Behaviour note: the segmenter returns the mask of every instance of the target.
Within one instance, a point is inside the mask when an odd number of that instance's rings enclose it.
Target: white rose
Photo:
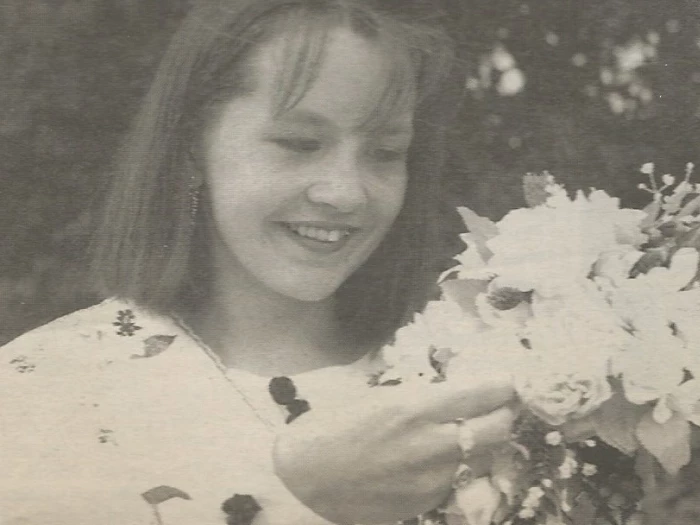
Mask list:
[[[639,226],[645,215],[641,210],[619,209],[619,200],[611,197],[601,191],[593,191],[587,197],[580,192],[572,200],[562,191],[557,191],[548,199],[547,204],[530,209],[520,209],[509,212],[497,225],[499,234],[489,240],[486,244],[493,254],[487,265],[498,275],[497,284],[501,287],[512,287],[524,291],[535,290],[545,296],[567,294],[577,290],[588,278],[591,269],[602,253],[625,246],[639,246],[647,238],[642,234]]]
[[[612,390],[607,378],[604,374],[592,374],[588,376],[577,373],[565,374],[551,374],[543,373],[536,377],[524,378],[516,381],[516,389],[520,397],[529,410],[546,422],[556,426],[561,425],[568,421],[585,417],[594,411],[604,402],[612,396]]]
[[[661,398],[673,392],[683,380],[685,374],[684,369],[688,360],[686,351],[681,340],[671,334],[671,329],[662,325],[637,334],[635,344],[630,346],[629,350],[612,357],[612,362],[614,375],[621,375],[625,396],[632,403],[641,405]]]

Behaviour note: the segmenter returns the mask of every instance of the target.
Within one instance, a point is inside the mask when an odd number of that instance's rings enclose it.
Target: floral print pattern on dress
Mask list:
[[[180,498],[186,500],[190,500],[192,499],[190,495],[180,489],[165,485],[161,485],[153,488],[141,494],[143,498],[152,508],[157,525],[166,525],[162,518],[161,514],[158,508],[159,504],[174,498]]]
[[[136,354],[132,354],[131,359],[141,359],[154,357],[162,353],[170,347],[176,337],[175,335],[153,335],[144,340],[144,352],[142,355]]]
[[[20,373],[30,373],[34,371],[36,367],[36,365],[30,362],[26,356],[21,355],[11,359],[10,364]]]
[[[131,309],[126,309],[124,310],[119,310],[117,314],[117,321],[111,323],[118,328],[117,335],[124,336],[133,336],[136,331],[142,329],[142,327],[135,324],[135,315]]]
[[[4,510],[11,519],[29,517],[38,524],[54,511],[51,501],[71,492],[73,480],[61,478],[65,465],[92,466],[75,470],[74,476],[80,487],[96,485],[101,497],[77,497],[58,512],[61,523],[91,523],[89,516],[99,516],[96,522],[111,523],[109,517],[119,516],[115,522],[137,525],[252,525],[261,522],[313,525],[331,524],[299,503],[276,478],[264,451],[272,448],[275,430],[309,409],[308,398],[316,408],[324,394],[292,377],[277,378],[271,386],[269,377],[250,384],[261,407],[270,412],[270,425],[263,425],[225,376],[214,367],[196,340],[171,318],[156,316],[129,303],[112,300],[77,312],[34,331],[4,348],[6,357],[0,364],[9,410],[0,411],[1,442],[20,452],[3,459],[3,475],[28,486],[35,482],[43,491],[26,495],[29,503],[16,499]],[[32,459],[26,454],[28,436],[32,433],[43,432],[47,449]],[[350,372],[328,382],[355,382],[358,378]],[[210,449],[199,445],[213,439],[219,445]],[[364,372],[355,387],[364,394]],[[56,473],[52,479],[37,479],[44,472]],[[38,402],[25,405],[23,400],[30,396]],[[225,450],[229,462],[221,461],[221,449]],[[7,495],[0,486],[0,500]]]
[[[245,494],[233,494],[235,495],[228,499],[222,504],[222,510],[226,513],[227,517],[226,521],[227,525],[250,525],[253,521],[258,512],[262,509],[253,496]]]
[[[102,428],[103,429],[99,429],[98,436],[98,441],[102,444],[108,444],[117,445],[114,435],[114,431],[110,429],[106,429]]]
[[[310,410],[310,404],[306,400],[297,398],[297,392],[296,387],[291,379],[285,376],[272,378],[269,383],[268,389],[271,396],[276,403],[285,407],[289,414],[286,420],[287,425],[292,422],[301,415]]]

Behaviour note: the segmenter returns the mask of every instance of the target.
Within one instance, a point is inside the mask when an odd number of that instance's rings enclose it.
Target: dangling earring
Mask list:
[[[189,184],[190,216],[190,220],[193,227],[196,225],[199,205],[201,184],[200,176],[200,172],[196,156],[191,149],[188,152],[188,159],[191,172]]]
[[[189,191],[190,201],[190,217],[191,223],[194,227],[197,221],[197,217],[199,205],[200,193],[200,186],[196,184],[196,180],[193,175]]]

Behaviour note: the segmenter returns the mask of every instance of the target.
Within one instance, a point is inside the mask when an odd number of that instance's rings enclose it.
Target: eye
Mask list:
[[[371,157],[379,162],[393,162],[404,161],[408,154],[408,149],[401,147],[383,147],[381,146],[370,150]]]
[[[323,146],[320,140],[312,138],[290,137],[277,137],[269,140],[274,144],[284,149],[297,153],[312,153],[318,151]]]

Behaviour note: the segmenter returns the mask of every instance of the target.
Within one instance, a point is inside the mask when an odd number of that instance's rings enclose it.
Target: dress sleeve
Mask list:
[[[0,525],[74,525],[92,523],[143,525],[226,525],[228,519],[221,506],[238,495],[254,497],[262,508],[250,525],[329,525],[295,499],[275,475],[271,455],[275,434],[262,425],[207,356],[171,321],[114,302],[70,315],[24,335],[0,349]]]
[[[72,314],[29,332],[0,348],[0,473],[0,525],[38,525],[48,523],[59,525],[74,525],[80,523],[118,523],[149,524],[151,510],[139,500],[116,511],[103,503],[107,491],[113,491],[104,475],[112,458],[110,429],[102,424],[98,407],[102,385],[100,367],[114,358],[115,349],[101,342],[107,335],[105,327],[95,321],[99,316],[99,308]]]

